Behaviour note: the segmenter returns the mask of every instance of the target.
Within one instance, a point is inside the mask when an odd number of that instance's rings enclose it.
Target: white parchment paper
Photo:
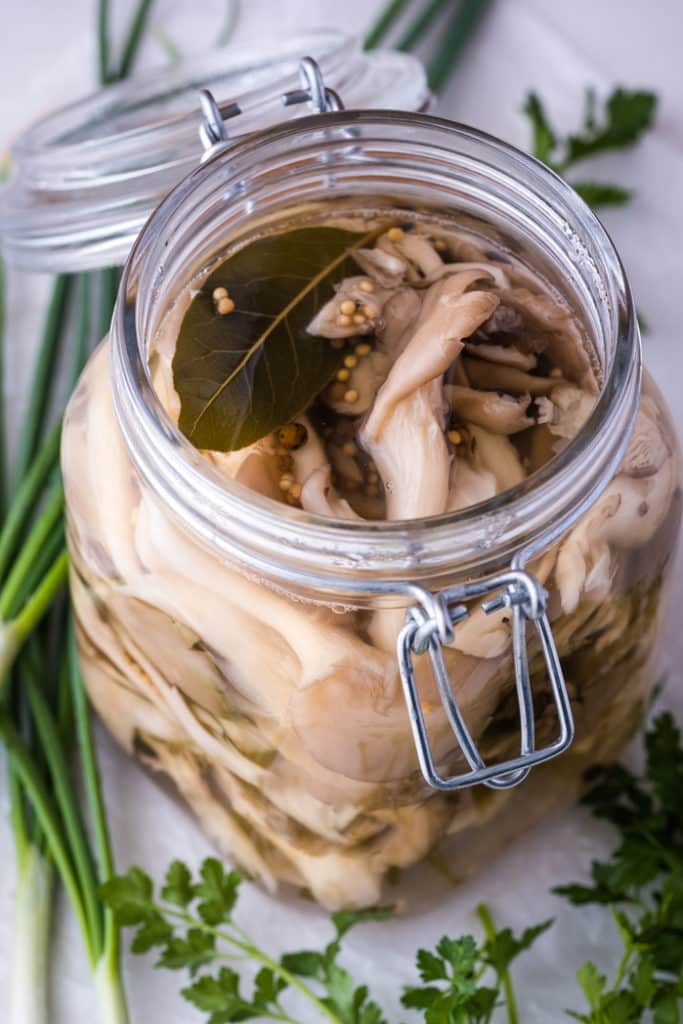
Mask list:
[[[679,41],[683,36],[683,7],[674,0],[578,0],[552,5],[540,0],[498,0],[440,102],[441,112],[526,146],[529,132],[519,110],[529,87],[543,95],[559,124],[570,127],[578,117],[583,87],[589,83],[604,91],[616,83],[654,87],[662,96],[657,128],[627,160],[618,155],[602,159],[593,172],[638,190],[630,207],[604,217],[625,261],[640,306],[651,328],[645,342],[647,363],[668,399],[679,431],[683,431],[683,334],[681,327],[683,208],[683,81]],[[445,932],[456,935],[475,926],[473,911],[479,901],[487,901],[499,921],[517,928],[553,915],[557,925],[515,970],[524,1024],[563,1020],[562,1008],[580,1005],[573,972],[588,957],[609,967],[619,946],[605,915],[575,910],[548,893],[553,885],[585,875],[591,860],[610,847],[609,833],[577,809],[543,825],[428,914],[359,928],[349,940],[346,962],[386,1008],[390,1021],[406,1020],[410,1015],[398,1009],[401,986],[414,978],[413,953],[418,944],[430,944]],[[94,4],[91,0],[25,0],[0,8],[0,153],[31,119],[92,89],[95,59]],[[175,855],[195,864],[211,850],[185,810],[117,749],[101,729],[98,739],[119,867],[137,863],[158,874]],[[242,19],[236,40],[262,26],[277,35],[323,24],[361,32],[381,5],[374,0],[242,0]],[[323,944],[330,932],[325,915],[311,904],[280,904],[247,885],[240,903],[243,921],[262,944],[274,952]],[[52,947],[55,1024],[95,1021],[95,1006],[79,934],[66,908],[61,908]],[[14,273],[10,278],[9,313],[11,355],[6,398],[12,415],[18,410],[28,382],[47,284],[44,280]],[[133,1024],[190,1024],[201,1017],[179,997],[180,977],[151,969],[151,961],[129,958],[126,963]],[[188,51],[204,48],[224,19],[225,0],[158,0],[152,20]],[[12,936],[13,849],[6,820],[7,796],[0,773],[0,992],[7,992]],[[683,718],[681,605],[683,582],[677,580],[663,648],[663,669],[670,673],[663,703],[676,708]],[[160,46],[151,39],[143,55],[148,65],[166,60]],[[133,0],[112,0],[121,24]],[[6,1001],[0,996],[0,1020],[4,1019]]]

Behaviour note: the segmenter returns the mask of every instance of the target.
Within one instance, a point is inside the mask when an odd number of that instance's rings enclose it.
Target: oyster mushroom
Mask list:
[[[497,481],[495,475],[489,470],[481,468],[476,470],[466,459],[455,457],[452,468],[447,506],[447,511],[457,511],[490,499],[497,493]]]
[[[572,531],[562,545],[557,558],[556,579],[564,612],[570,613],[576,610],[582,593],[588,590],[596,601],[608,595],[613,572],[612,549],[644,547],[654,536],[668,514],[677,484],[678,470],[677,461],[652,414],[652,407],[645,396],[620,473],[616,476],[596,505]]]
[[[512,393],[529,394],[533,396],[543,396],[549,394],[557,385],[557,380],[529,374],[513,366],[490,362],[465,356],[462,361],[468,377],[474,386],[482,389],[497,390]]]
[[[381,330],[379,330],[377,346],[354,368],[349,385],[357,394],[352,404],[342,399],[335,399],[330,391],[324,392],[321,397],[330,408],[343,415],[358,416],[365,414],[372,405],[379,389],[388,374],[390,367],[409,340],[421,306],[420,296],[412,289],[403,288],[392,295],[383,309]]]
[[[366,335],[374,332],[380,319],[384,305],[393,293],[391,288],[375,288],[373,292],[366,292],[367,276],[355,276],[343,279],[335,288],[335,296],[324,305],[307,326],[307,333],[317,337],[332,339],[344,339],[359,335]],[[353,315],[345,315],[341,313],[341,305],[346,302],[352,303],[358,311],[357,316],[364,318],[357,323]]]
[[[426,296],[412,338],[396,361],[378,395],[369,417],[360,434],[361,442],[374,460],[384,483],[387,496],[387,519],[417,518],[444,512],[447,503],[450,456],[444,435],[444,394],[440,378],[462,349],[461,337],[469,334],[489,315],[497,300],[489,293],[466,293],[465,289],[477,279],[477,271],[451,277],[432,285]]]
[[[594,376],[587,352],[586,341],[570,311],[553,299],[550,295],[533,292],[528,287],[513,287],[500,292],[500,300],[503,305],[517,311],[531,328],[543,333],[540,348],[547,352],[554,365],[560,368],[566,377],[585,387],[594,385]],[[519,333],[524,338],[524,331]]]
[[[463,420],[485,428],[495,434],[510,435],[524,430],[534,425],[534,420],[526,414],[532,399],[529,394],[522,394],[517,397],[493,391],[483,391],[455,385],[446,389],[452,408]]]
[[[278,501],[282,496],[279,486],[281,474],[274,454],[262,440],[252,445],[238,451],[230,452],[203,451],[203,455],[224,475],[239,482],[260,494]]]
[[[431,284],[449,274],[478,270],[482,276],[491,278],[497,287],[503,289],[509,287],[510,282],[504,271],[493,263],[468,261],[464,262],[442,263],[440,267],[427,274],[421,284],[426,285]]]
[[[385,252],[395,257],[403,258],[406,263],[406,268],[405,272],[406,280],[416,282],[438,272],[444,265],[442,260],[434,246],[426,237],[413,232],[396,232],[396,229],[391,229],[378,239],[376,247]]]
[[[538,361],[535,353],[526,353],[512,345],[505,346],[476,341],[468,344],[467,353],[493,363],[516,368],[523,371],[529,371],[536,367]]]
[[[471,461],[474,468],[480,470],[487,470],[495,476],[497,483],[497,490],[501,492],[513,487],[525,480],[526,474],[518,453],[513,444],[504,436],[490,432],[484,428],[473,424],[469,427],[474,443]]]
[[[354,259],[360,267],[371,279],[384,288],[398,288],[403,281],[407,267],[407,261],[398,255],[378,247],[371,249],[355,249],[352,254]]]
[[[378,394],[377,399],[363,430],[364,438],[369,441],[377,440],[385,422],[398,403],[426,383],[443,375],[462,351],[464,338],[469,337],[483,321],[490,316],[498,301],[496,296],[488,292],[466,291],[480,276],[479,271],[470,271],[438,282],[429,289],[413,336],[396,361]]]
[[[331,471],[329,465],[315,470],[306,480],[303,486],[301,496],[301,505],[307,511],[320,515],[325,515],[340,519],[351,519],[360,520],[360,516],[353,510],[347,501],[339,496],[331,483]]]
[[[595,405],[595,395],[571,384],[561,384],[552,389],[549,396],[539,397],[536,403],[538,411],[538,424],[545,424],[557,440],[554,445],[555,452],[561,451],[570,439],[576,436],[590,415]]]

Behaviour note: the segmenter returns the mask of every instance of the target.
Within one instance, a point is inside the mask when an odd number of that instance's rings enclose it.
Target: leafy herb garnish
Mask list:
[[[587,1012],[569,1014],[586,1024],[628,1024],[648,1019],[660,1024],[680,1021],[679,1002],[683,997],[683,770],[683,747],[680,731],[670,713],[660,714],[646,734],[646,776],[641,779],[622,766],[612,766],[599,773],[585,800],[595,817],[611,823],[620,833],[619,845],[608,860],[592,863],[591,884],[570,884],[554,890],[577,906],[596,905],[610,908],[623,948],[621,961],[612,983],[590,961],[582,966],[577,977],[589,1007]]]
[[[607,99],[601,117],[598,117],[594,90],[587,90],[582,128],[579,132],[561,137],[552,126],[540,98],[534,92],[528,95],[524,108],[533,128],[532,153],[562,176],[582,160],[611,150],[627,148],[635,144],[651,126],[657,106],[657,96],[650,91],[615,88]],[[569,182],[591,207],[622,205],[630,200],[632,193],[618,185],[588,180],[579,180]]]
[[[486,934],[485,940],[479,944],[470,934],[456,940],[443,936],[434,950],[419,949],[417,955],[417,966],[423,985],[405,988],[401,1003],[408,1008],[424,1010],[426,1024],[448,1024],[461,1021],[473,1024],[486,1024],[490,1021],[503,992],[511,1024],[517,1021],[517,1012],[508,971],[513,960],[529,948],[551,925],[551,920],[526,930],[517,938],[508,927],[497,932],[487,908],[479,907],[478,913]]]
[[[583,1011],[557,1009],[552,1021],[565,1015],[588,1024],[672,1024],[679,1021],[683,985],[683,741],[671,714],[660,715],[646,734],[646,767],[643,779],[619,765],[601,770],[585,800],[595,816],[614,825],[620,834],[619,844],[609,859],[593,864],[591,884],[576,883],[554,890],[579,907],[592,904],[609,910],[623,945],[622,958],[611,982],[590,960],[576,974],[588,1007]],[[103,885],[100,892],[121,925],[134,925],[133,953],[157,948],[160,967],[188,970],[193,980],[182,995],[208,1015],[207,1024],[256,1018],[298,1022],[281,1004],[293,989],[306,998],[319,1019],[344,1024],[385,1024],[386,1019],[364,984],[358,984],[339,961],[344,937],[359,922],[387,918],[386,909],[333,914],[334,939],[322,949],[285,954],[277,961],[261,950],[233,918],[241,876],[209,858],[195,879],[183,863],[173,862],[158,895],[150,878],[137,867]],[[419,948],[415,959],[420,982],[403,988],[402,1006],[419,1014],[426,1024],[489,1024],[497,1007],[505,1006],[508,1024],[520,1022],[508,967],[551,926],[550,920],[528,928],[517,937],[509,928],[496,929],[487,907],[477,910],[484,938],[443,936],[433,949]],[[260,968],[249,994],[243,993],[237,971],[225,964],[234,959],[256,961]]]
[[[226,452],[248,446],[300,414],[330,381],[343,359],[343,352],[332,347],[328,339],[311,336],[306,329],[316,313],[332,297],[334,284],[355,271],[350,253],[376,236],[377,231],[361,234],[331,227],[315,226],[272,235],[251,242],[227,259],[209,278],[188,309],[180,329],[173,364],[174,383],[182,404],[178,426],[196,447]],[[226,288],[236,308],[226,316],[218,314],[211,294],[218,287]]]
[[[114,911],[118,923],[136,928],[131,948],[137,954],[158,950],[157,966],[175,970],[188,969],[193,982],[181,991],[186,999],[208,1015],[208,1024],[257,1018],[295,1022],[282,1006],[281,997],[286,990],[296,990],[318,1011],[319,1018],[342,1024],[387,1024],[378,1006],[369,997],[367,986],[356,985],[350,973],[338,963],[342,940],[354,925],[364,921],[385,919],[391,912],[379,909],[358,912],[342,911],[332,916],[335,935],[323,950],[290,953],[275,961],[260,949],[233,917],[241,879],[237,870],[226,870],[218,859],[205,859],[196,878],[181,861],[174,861],[168,869],[163,886],[157,893],[150,877],[138,868],[131,868],[126,875],[116,877],[101,887],[102,900]],[[238,971],[227,964],[248,959],[261,965],[249,994],[243,991]]]

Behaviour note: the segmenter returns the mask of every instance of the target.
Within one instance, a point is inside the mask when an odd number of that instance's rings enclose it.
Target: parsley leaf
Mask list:
[[[619,87],[614,89],[605,102],[603,112],[599,115],[594,91],[589,89],[586,93],[583,122],[580,130],[564,137],[556,132],[538,95],[534,93],[528,94],[523,109],[532,127],[532,154],[563,177],[579,162],[608,151],[628,148],[638,142],[646,131],[651,128],[657,108],[657,98],[654,93],[644,90],[629,90]],[[574,188],[592,208],[623,205],[632,198],[632,192],[616,184],[586,180],[570,181]]]
[[[683,743],[679,729],[669,712],[658,716],[645,735],[646,766],[644,779],[617,765],[593,774],[593,785],[585,799],[594,816],[610,823],[619,831],[619,841],[610,859],[592,863],[591,872],[592,885],[575,883],[554,890],[576,905],[609,905],[623,947],[621,963],[612,984],[589,962],[576,975],[591,1012],[571,1014],[574,1018],[591,1024],[635,1024],[646,1019],[663,1024],[680,1020],[679,1003],[683,995],[683,805],[680,797],[683,780]]]

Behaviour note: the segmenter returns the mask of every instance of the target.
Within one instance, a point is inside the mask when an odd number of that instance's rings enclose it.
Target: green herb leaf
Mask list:
[[[131,951],[136,954],[146,953],[152,948],[168,941],[172,934],[172,928],[160,913],[150,912],[144,922],[140,925],[131,943]]]
[[[598,116],[595,93],[592,89],[587,89],[582,128],[579,132],[561,138],[553,129],[540,98],[534,92],[528,95],[523,110],[532,125],[532,154],[563,176],[577,163],[587,158],[609,150],[626,148],[636,143],[645,131],[651,127],[658,100],[654,93],[641,90],[632,91],[617,87],[606,100],[601,123]],[[570,181],[576,191],[593,208],[625,205],[632,197],[632,192],[616,184],[591,181]]]
[[[281,964],[287,971],[300,977],[308,977],[313,978],[321,976],[324,965],[324,958],[321,953],[313,951],[304,951],[296,953],[291,953],[283,955],[281,959]]]
[[[133,867],[124,875],[115,877],[102,884],[99,888],[99,894],[103,901],[113,910],[119,923],[123,925],[133,925],[145,923],[150,912],[153,893],[153,885],[149,876],[138,867]]]
[[[238,974],[230,968],[222,967],[217,976],[205,975],[196,980],[192,985],[182,990],[182,995],[198,1009],[209,1012],[228,1012],[248,1006],[239,994],[240,979]],[[227,1016],[226,1020],[232,1019]]]
[[[447,979],[448,973],[443,959],[424,949],[418,950],[416,960],[421,979],[426,982],[437,980]]]
[[[600,973],[592,962],[585,962],[577,973],[577,980],[585,996],[590,1008],[594,1010],[599,1009],[601,1004],[603,995],[607,982],[606,976]]]
[[[595,209],[606,206],[621,206],[629,202],[633,195],[632,191],[613,184],[588,181],[572,183],[575,190],[588,205]]]
[[[523,110],[531,122],[533,134],[532,151],[535,157],[547,164],[552,164],[554,152],[557,144],[557,139],[548,119],[543,104],[537,94],[529,92]]]
[[[484,955],[487,962],[497,971],[501,973],[507,969],[512,961],[523,952],[530,948],[535,941],[553,925],[552,919],[525,930],[518,939],[508,927],[499,931],[493,940],[486,944]]]
[[[210,933],[199,928],[189,928],[185,935],[179,934],[175,935],[167,941],[156,966],[174,970],[188,969],[192,975],[201,967],[211,963],[215,957],[215,937]]]
[[[246,447],[300,414],[331,380],[344,355],[332,347],[327,339],[311,336],[306,327],[324,304],[333,296],[333,285],[356,270],[349,253],[355,248],[365,245],[377,232],[362,235],[336,228],[317,226],[271,235],[250,243],[227,259],[209,278],[188,309],[180,329],[173,364],[174,383],[182,405],[178,425],[194,446],[225,452]],[[236,308],[228,315],[217,314],[211,294],[218,285],[227,288]]]
[[[361,923],[365,923],[373,921],[382,921],[391,917],[393,913],[392,908],[373,908],[356,911],[344,910],[332,914],[332,921],[336,930],[338,939],[341,939],[352,928]]]
[[[186,865],[179,860],[175,860],[171,864],[166,874],[165,883],[162,889],[162,898],[168,902],[181,907],[186,907],[191,901],[193,897],[193,891],[191,874]]]
[[[606,116],[603,125],[596,125],[593,117],[586,122],[581,133],[570,135],[567,140],[565,162],[569,164],[604,151],[633,145],[652,124],[657,104],[657,96],[649,91],[617,88],[610,95],[605,106]]]
[[[287,986],[287,982],[282,979],[277,977],[271,969],[263,966],[257,974],[254,983],[254,1002],[265,1006],[275,1001],[279,995]]]
[[[232,910],[236,901],[241,878],[241,874],[237,870],[226,871],[222,863],[216,858],[206,858],[203,863],[200,870],[201,881],[194,889],[194,895],[201,900],[198,906],[198,912],[203,921],[210,925],[215,925],[229,919]]]

